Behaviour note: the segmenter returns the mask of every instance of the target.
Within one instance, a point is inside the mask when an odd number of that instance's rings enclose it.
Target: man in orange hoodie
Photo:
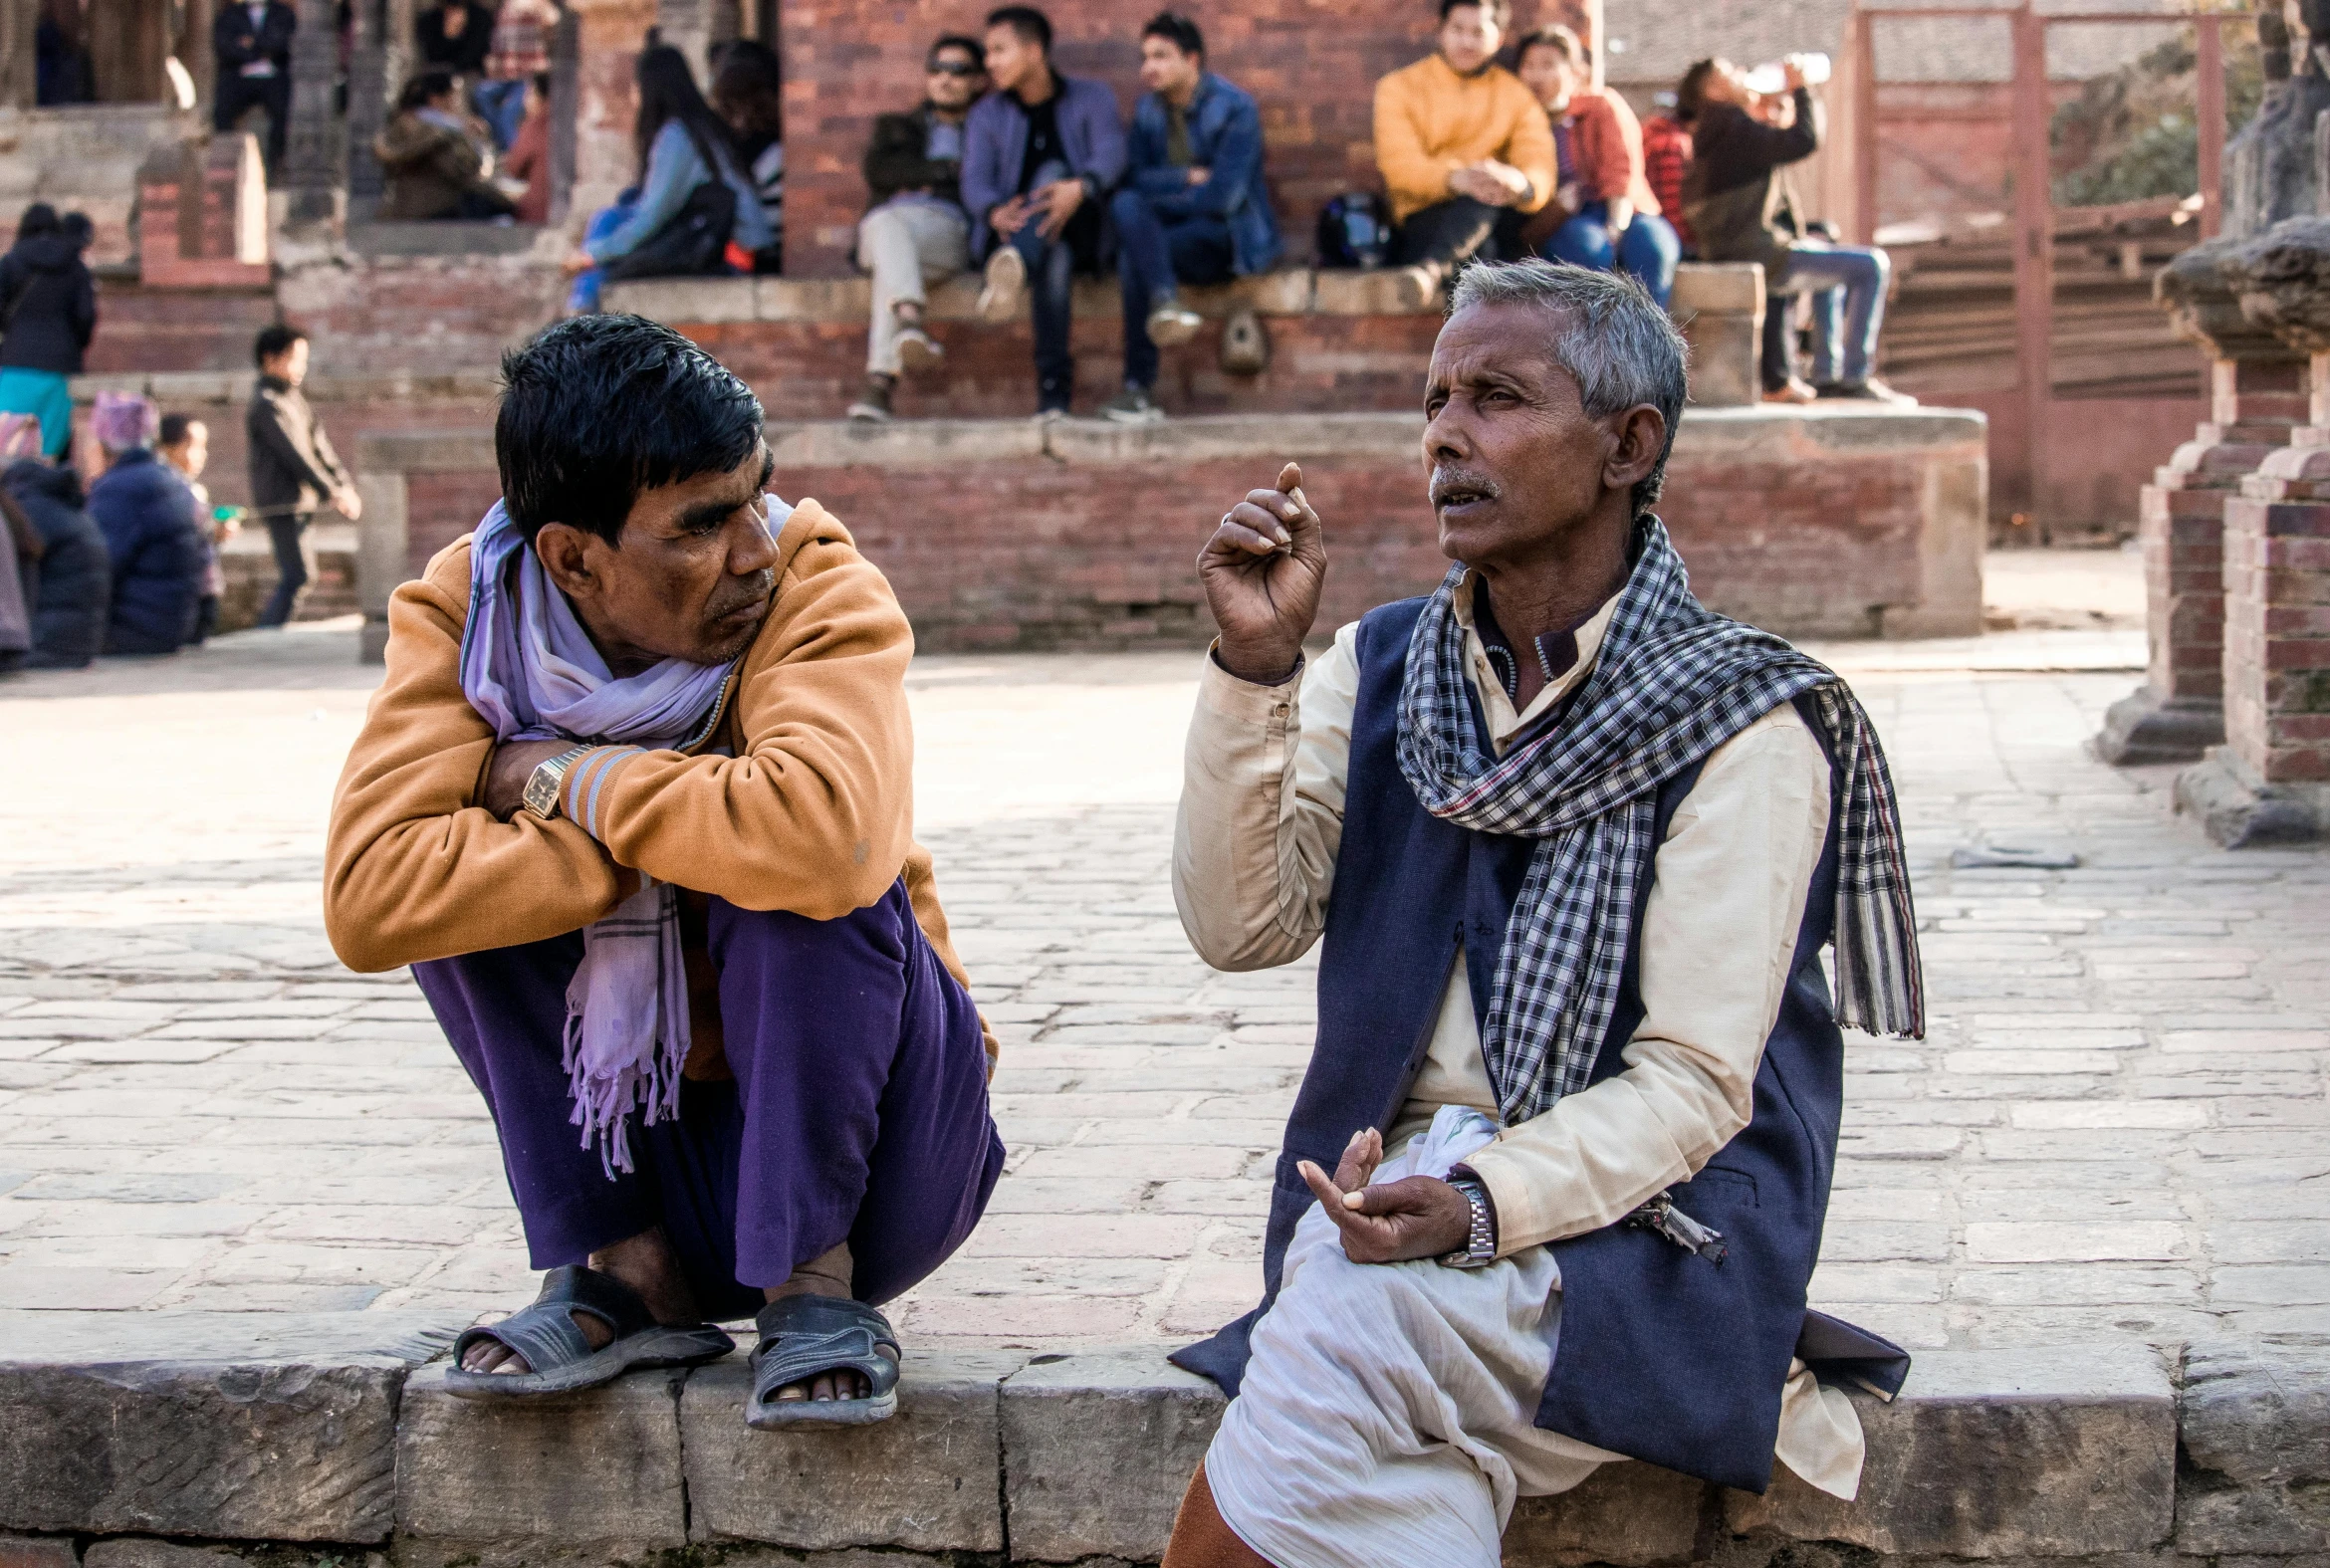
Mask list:
[[[1517,65],[1520,79],[1543,108],[1551,127],[1560,182],[1554,200],[1527,233],[1543,258],[1600,271],[1623,271],[1635,278],[1663,309],[1670,303],[1681,245],[1646,177],[1642,129],[1630,106],[1617,94],[1592,91],[1590,64],[1574,31],[1553,24],[1523,38]]]
[[[630,316],[563,322],[508,357],[496,438],[504,501],[390,598],[386,675],[336,790],[327,849],[326,923],[337,952],[358,972],[408,966],[492,1113],[534,1265],[550,1272],[536,1304],[458,1340],[448,1391],[473,1399],[560,1392],[603,1382],[629,1367],[696,1363],[734,1348],[712,1321],[758,1315],[750,1425],[864,1424],[894,1412],[899,1342],[877,1307],[930,1273],[963,1241],[983,1211],[1004,1159],[985,1093],[993,1052],[950,944],[925,853],[911,839],[911,732],[903,685],[912,634],[886,582],[814,500],[789,508],[772,495],[762,406],[742,382],[675,332]]]

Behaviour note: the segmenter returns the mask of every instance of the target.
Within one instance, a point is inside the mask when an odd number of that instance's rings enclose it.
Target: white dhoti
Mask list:
[[[1315,1207],[1301,1218],[1286,1253],[1280,1297],[1253,1334],[1253,1358],[1205,1461],[1209,1484],[1224,1522],[1278,1568],[1375,1568],[1394,1561],[1432,1562],[1436,1568],[1498,1568],[1502,1536],[1517,1496],[1557,1493],[1580,1483],[1601,1463],[1624,1457],[1533,1426],[1557,1338],[1560,1274],[1549,1246],[1531,1246],[1482,1269],[1451,1269],[1431,1260],[1359,1265],[1345,1257],[1336,1227]],[[1848,1498],[1858,1486],[1859,1421],[1843,1394],[1820,1389],[1799,1363],[1784,1395],[1780,1457],[1802,1449],[1805,1479]],[[1418,1174],[1440,1177],[1491,1140],[1496,1125],[1478,1110],[1449,1105],[1373,1178],[1379,1184]],[[1824,1456],[1849,1452],[1851,1474],[1831,1473]]]

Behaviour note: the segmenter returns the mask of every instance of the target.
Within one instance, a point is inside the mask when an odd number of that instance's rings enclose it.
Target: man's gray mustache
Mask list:
[[[1430,479],[1429,496],[1435,506],[1443,505],[1451,494],[1462,493],[1493,501],[1502,497],[1502,485],[1486,474],[1471,470],[1435,468]]]

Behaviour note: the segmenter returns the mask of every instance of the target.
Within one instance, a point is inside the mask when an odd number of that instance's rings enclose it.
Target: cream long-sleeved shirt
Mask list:
[[[1712,753],[1659,847],[1644,916],[1639,985],[1646,1013],[1622,1051],[1626,1068],[1514,1127],[1467,1161],[1491,1194],[1503,1253],[1599,1230],[1694,1174],[1747,1124],[1764,1043],[1777,1017],[1830,810],[1828,759],[1791,706],[1782,705]],[[1358,677],[1355,624],[1343,627],[1327,653],[1278,687],[1240,681],[1207,655],[1187,744],[1173,867],[1176,903],[1195,950],[1214,968],[1251,971],[1297,960],[1322,935],[1339,846]],[[1447,1103],[1500,1114],[1485,1062],[1462,955],[1452,963],[1428,1051],[1386,1142],[1395,1146]],[[1849,1403],[1798,1366],[1784,1397],[1778,1456],[1807,1481],[1849,1498],[1857,1482],[1863,1443]],[[1517,713],[1471,628],[1469,583],[1458,599],[1470,674],[1498,755],[1525,736],[1593,667],[1615,600],[1577,629],[1577,663]]]

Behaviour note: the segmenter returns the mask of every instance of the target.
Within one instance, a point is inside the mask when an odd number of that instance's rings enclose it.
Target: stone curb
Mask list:
[[[952,1556],[1019,1562],[1155,1561],[1182,1491],[1225,1407],[1219,1392],[1146,1348],[1053,1355],[938,1349],[911,1358],[896,1420],[840,1433],[753,1434],[740,1419],[749,1376],[741,1356],[692,1372],[651,1372],[559,1400],[483,1404],[450,1399],[433,1364],[454,1324],[357,1313],[268,1324],[262,1314],[3,1314],[0,1324],[0,1568],[74,1568],[71,1537],[95,1534],[384,1547],[413,1562],[580,1554],[600,1562],[671,1550]],[[1901,1398],[1889,1405],[1855,1394],[1870,1453],[1858,1502],[1844,1504],[1781,1473],[1763,1497],[1722,1490],[1637,1462],[1610,1465],[1573,1493],[1521,1502],[1508,1533],[1508,1561],[1647,1568],[1809,1541],[1906,1560],[2289,1555],[2330,1549],[2330,1350],[2227,1344],[2195,1347],[2179,1388],[2155,1353],[2141,1345],[1923,1353]],[[139,1347],[172,1346],[172,1359],[130,1359],[118,1347],[133,1336]],[[128,1556],[114,1568],[162,1568]]]

